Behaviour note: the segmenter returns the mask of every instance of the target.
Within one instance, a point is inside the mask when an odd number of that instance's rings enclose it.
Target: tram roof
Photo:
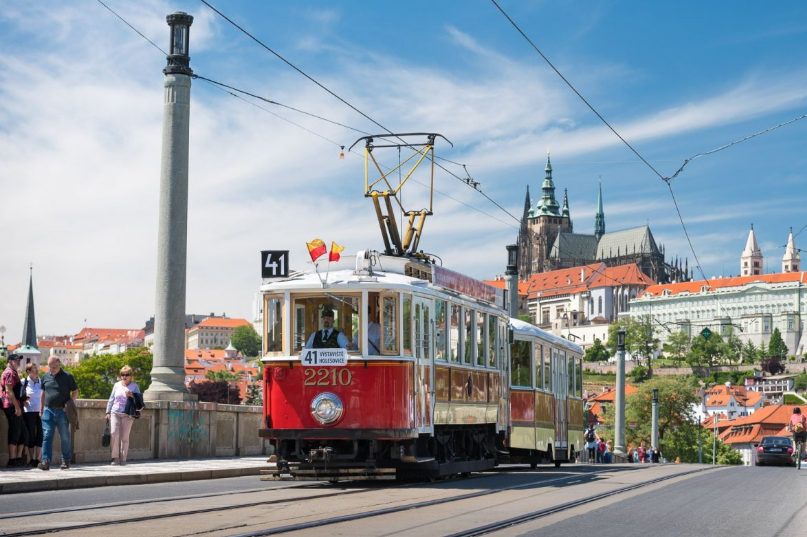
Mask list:
[[[375,263],[371,268],[362,252],[355,256],[344,256],[337,262],[325,264],[326,270],[318,268],[297,272],[291,272],[287,278],[277,279],[265,279],[260,288],[262,292],[285,291],[348,290],[362,288],[390,288],[420,290],[444,293],[471,301],[484,303],[494,307],[502,307],[503,298],[500,290],[483,282],[416,259],[394,256],[378,255],[374,256]],[[433,282],[433,273],[450,273],[451,279],[457,278],[461,279],[459,288],[452,288],[453,283],[447,281],[445,285]],[[484,291],[495,299],[490,301],[479,294],[485,295]]]
[[[583,354],[583,349],[579,346],[563,338],[543,330],[532,324],[515,318],[511,318],[510,322],[514,329],[519,332],[538,337],[549,341],[559,346],[564,347],[574,352]]]

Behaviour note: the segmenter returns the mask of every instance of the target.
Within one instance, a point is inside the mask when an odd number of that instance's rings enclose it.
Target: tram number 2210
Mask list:
[[[305,377],[304,382],[304,386],[347,386],[351,384],[352,380],[352,374],[349,369],[323,368],[321,369],[305,369],[304,372]]]

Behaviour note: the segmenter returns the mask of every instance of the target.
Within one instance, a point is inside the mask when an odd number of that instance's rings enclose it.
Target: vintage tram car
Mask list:
[[[418,258],[383,255],[368,251],[344,258],[325,275],[312,271],[277,280],[266,280],[261,289],[263,300],[264,427],[259,434],[273,444],[276,469],[267,472],[274,477],[326,480],[360,476],[434,477],[485,470],[503,462],[532,464],[570,462],[581,448],[583,434],[582,351],[578,346],[506,315],[501,290]],[[331,319],[340,336],[331,335],[329,348],[311,349],[312,342]]]

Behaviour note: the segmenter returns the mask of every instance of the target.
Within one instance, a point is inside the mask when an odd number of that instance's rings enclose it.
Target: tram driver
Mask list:
[[[328,305],[322,310],[321,319],[322,329],[318,330],[311,334],[305,346],[306,349],[316,348],[340,348],[351,349],[352,345],[346,336],[341,332],[333,327],[334,321],[334,312]]]

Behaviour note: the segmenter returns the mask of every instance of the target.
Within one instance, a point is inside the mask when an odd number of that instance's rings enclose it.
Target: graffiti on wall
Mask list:
[[[168,429],[167,434],[169,440],[175,440],[190,444],[198,444],[209,435],[204,423],[204,412],[197,410],[185,410],[169,409],[168,414]]]

